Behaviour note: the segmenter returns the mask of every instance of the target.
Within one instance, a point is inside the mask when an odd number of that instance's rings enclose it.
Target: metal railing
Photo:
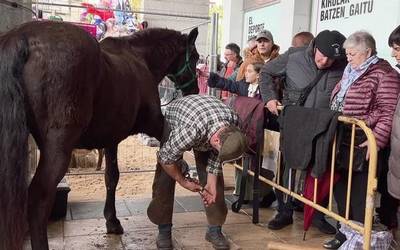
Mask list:
[[[377,188],[377,179],[376,175],[377,169],[377,148],[376,141],[371,129],[367,127],[364,122],[354,118],[342,116],[339,116],[338,121],[347,124],[351,124],[351,133],[350,156],[348,171],[348,178],[345,215],[344,217],[334,212],[332,208],[333,198],[333,189],[336,155],[337,140],[336,139],[336,134],[334,140],[332,147],[332,154],[330,170],[329,202],[327,208],[317,204],[318,179],[314,177],[314,196],[312,200],[310,200],[290,189],[286,188],[279,183],[281,176],[281,162],[282,158],[280,152],[278,158],[278,165],[275,179],[276,181],[266,179],[265,177],[259,176],[259,180],[290,196],[295,198],[305,204],[340,222],[349,226],[360,233],[364,238],[364,243],[363,248],[367,250],[371,249],[371,236],[373,221],[374,202]],[[349,219],[349,214],[351,191],[351,187],[353,168],[353,161],[355,141],[355,136],[356,126],[362,129],[366,136],[368,141],[369,155],[368,176],[364,225],[360,226]],[[232,164],[238,169],[243,171],[242,165]],[[248,170],[248,174],[254,176],[254,172]]]

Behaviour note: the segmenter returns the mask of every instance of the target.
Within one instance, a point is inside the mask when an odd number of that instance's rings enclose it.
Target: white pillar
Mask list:
[[[225,45],[232,42],[238,44],[242,49],[243,19],[243,0],[223,0],[223,9],[224,9],[222,25],[218,28],[222,30],[221,45],[221,52],[220,50],[221,56],[225,46]]]

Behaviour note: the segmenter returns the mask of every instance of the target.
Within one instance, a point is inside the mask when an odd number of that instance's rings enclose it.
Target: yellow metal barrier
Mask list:
[[[368,128],[364,122],[353,118],[343,116],[339,116],[338,121],[352,125],[350,152],[350,156],[348,182],[348,188],[346,200],[346,209],[345,218],[332,211],[333,189],[333,177],[335,163],[336,141],[336,136],[335,136],[332,148],[331,170],[328,209],[316,203],[317,185],[317,179],[315,179],[314,188],[314,196],[312,201],[280,185],[279,186],[280,172],[280,167],[277,168],[276,177],[277,183],[276,183],[261,176],[259,176],[260,181],[264,182],[281,191],[312,207],[336,220],[348,225],[364,236],[364,249],[369,250],[371,246],[371,236],[373,220],[373,215],[374,203],[377,186],[376,170],[377,168],[377,147],[375,138],[370,128]],[[367,187],[366,202],[364,225],[363,227],[349,220],[349,212],[351,189],[351,182],[353,163],[355,131],[356,126],[362,129],[367,136],[369,152],[368,181]],[[235,167],[243,171],[243,169],[240,165],[234,164]],[[278,166],[280,166],[281,157],[280,155],[278,158]],[[254,172],[249,170],[248,173],[254,177]]]

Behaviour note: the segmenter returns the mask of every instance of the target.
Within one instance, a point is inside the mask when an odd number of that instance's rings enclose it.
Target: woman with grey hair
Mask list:
[[[331,109],[342,112],[346,116],[353,117],[364,121],[372,131],[376,139],[378,149],[382,151],[388,146],[392,125],[392,121],[400,89],[400,82],[398,74],[390,65],[387,61],[377,56],[375,39],[368,32],[362,31],[357,31],[348,37],[342,46],[345,48],[348,64],[345,69],[342,78],[332,91],[331,98]],[[368,174],[368,164],[369,154],[368,143],[363,131],[356,131],[352,178],[351,197],[349,206],[350,210],[349,219],[364,223],[366,200],[366,193]],[[342,157],[347,154],[343,146],[349,142],[350,134],[348,129],[344,129],[342,143],[339,147],[339,153],[336,157],[337,161],[336,169],[339,173],[341,177],[334,188],[334,193],[340,215],[345,216],[348,172],[348,156]],[[340,247],[347,238],[339,230],[334,239],[324,243],[324,247],[328,249],[336,249]]]

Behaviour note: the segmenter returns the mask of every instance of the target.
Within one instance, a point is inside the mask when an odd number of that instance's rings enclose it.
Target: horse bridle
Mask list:
[[[189,60],[190,57],[189,44],[186,48],[186,53],[185,62],[183,66],[174,74],[168,74],[167,77],[172,81],[175,83],[175,88],[178,90],[183,90],[189,87],[195,82],[197,77],[195,71],[193,71],[190,65]],[[182,84],[178,85],[177,77],[181,75],[187,71],[188,69],[192,76],[191,80],[188,81]]]

